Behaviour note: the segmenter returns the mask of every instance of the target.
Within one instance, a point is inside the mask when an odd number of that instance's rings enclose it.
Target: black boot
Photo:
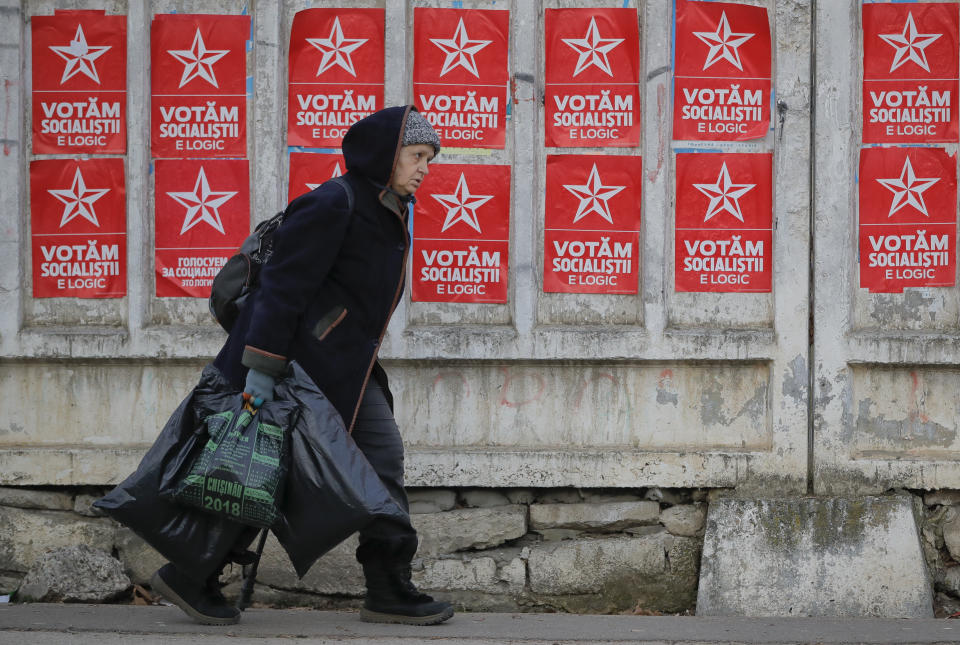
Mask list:
[[[240,611],[228,603],[221,592],[219,584],[219,571],[215,573],[202,585],[180,573],[173,565],[168,563],[155,572],[151,580],[152,589],[177,606],[199,623],[210,625],[229,625],[239,623]]]
[[[361,613],[361,619],[366,622],[396,623],[416,625],[431,625],[441,623],[452,617],[454,610],[450,603],[434,600],[431,596],[419,592],[411,581],[411,569],[409,564],[375,562],[363,564],[363,568],[366,581],[367,593]]]

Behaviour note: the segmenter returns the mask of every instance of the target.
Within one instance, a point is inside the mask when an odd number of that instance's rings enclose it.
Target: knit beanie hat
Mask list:
[[[435,154],[439,154],[441,147],[440,138],[434,129],[422,114],[415,110],[411,109],[407,118],[402,140],[402,146],[421,144],[425,144],[430,145],[434,148]]]

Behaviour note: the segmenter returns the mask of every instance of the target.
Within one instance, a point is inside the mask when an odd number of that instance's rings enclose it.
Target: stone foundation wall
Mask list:
[[[422,540],[414,564],[414,582],[423,589],[449,599],[464,609],[507,611],[558,611],[605,613],[637,609],[676,614],[694,609],[707,497],[706,491],[531,489],[415,489],[410,491],[412,520]],[[362,572],[352,556],[357,540],[350,539],[322,559],[303,580],[297,581],[276,544],[262,564],[259,581],[268,587],[258,596],[276,604],[326,604],[334,596],[344,604],[363,596]]]
[[[915,505],[922,546],[935,593],[935,608],[938,618],[960,613],[960,490],[940,490],[925,493],[915,492]]]
[[[729,490],[658,489],[415,489],[409,489],[412,518],[422,540],[414,564],[414,582],[422,589],[455,603],[459,609],[478,611],[560,611],[580,613],[694,613],[706,512],[710,501]],[[87,488],[0,488],[0,596],[15,593],[27,574],[52,559],[51,551],[82,544],[114,556],[133,585],[148,587],[150,576],[165,560],[131,532],[89,506],[107,489]],[[357,542],[355,535],[323,557],[303,579],[298,579],[279,545],[270,537],[260,566],[255,601],[269,607],[357,608],[364,593],[362,572],[353,555]],[[941,617],[960,611],[960,490],[913,492],[924,554],[936,589],[936,611]],[[236,567],[226,573],[228,595],[239,592],[240,568]],[[120,601],[133,599],[133,587]]]
[[[410,489],[411,515],[422,541],[414,563],[414,582],[422,589],[455,602],[463,610],[605,612],[625,611],[683,613],[694,610],[708,494],[707,490],[635,489]],[[0,488],[0,596],[15,592],[30,569],[39,567],[50,550],[82,544],[107,552],[120,561],[132,584],[147,586],[150,576],[165,560],[131,532],[89,506],[106,488],[44,489]],[[357,543],[355,535],[322,558],[303,579],[298,579],[280,546],[270,537],[260,567],[255,601],[271,606],[344,607],[359,606],[364,592],[362,571],[353,554]],[[237,591],[240,575],[239,566],[227,572],[228,593]]]

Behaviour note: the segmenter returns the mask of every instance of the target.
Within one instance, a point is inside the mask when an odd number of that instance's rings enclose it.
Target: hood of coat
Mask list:
[[[386,108],[360,120],[350,127],[342,142],[342,149],[347,169],[365,176],[381,187],[388,186],[397,162],[408,113],[416,108],[411,105]]]

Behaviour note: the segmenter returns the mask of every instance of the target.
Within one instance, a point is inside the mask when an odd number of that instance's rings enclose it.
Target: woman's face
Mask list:
[[[423,180],[429,172],[428,165],[435,155],[433,146],[426,144],[414,144],[401,147],[395,170],[389,186],[402,196],[413,195],[420,186]]]

